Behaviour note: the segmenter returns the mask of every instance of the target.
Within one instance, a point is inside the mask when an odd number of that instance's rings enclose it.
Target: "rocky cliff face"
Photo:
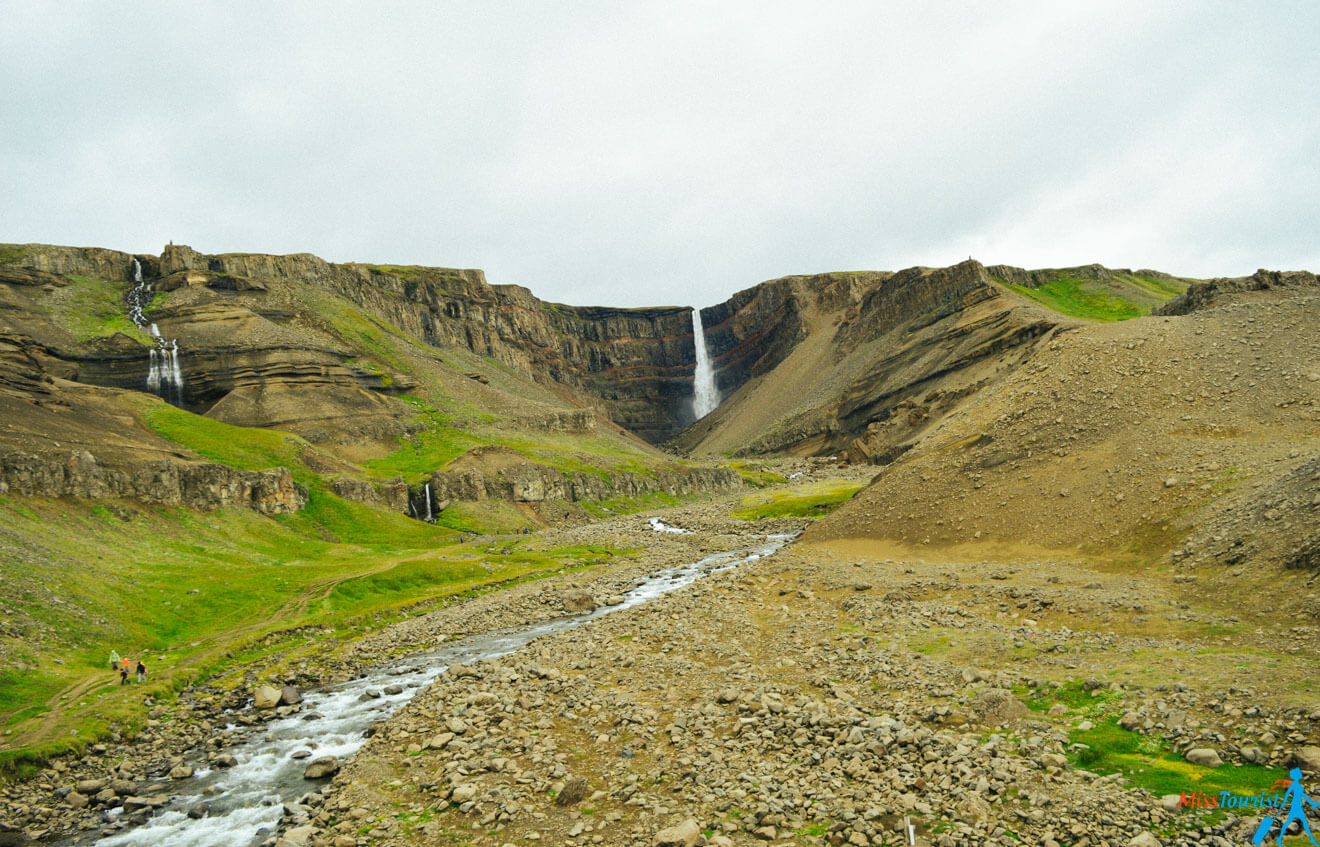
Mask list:
[[[226,506],[249,508],[265,514],[281,514],[300,510],[307,503],[307,492],[296,484],[285,467],[254,472],[240,471],[223,465],[153,458],[116,466],[100,460],[87,449],[69,451],[13,452],[0,455],[0,493],[98,500],[124,498],[168,506],[184,505],[206,511]]]
[[[601,501],[616,496],[632,497],[660,492],[676,497],[700,493],[728,493],[743,489],[743,481],[737,473],[725,468],[689,468],[645,474],[627,472],[599,475],[577,471],[565,472],[530,462],[514,451],[499,447],[480,447],[459,458],[447,470],[434,473],[424,485],[429,486],[430,509],[437,512],[458,501],[504,500],[521,503]],[[410,494],[410,514],[421,515],[428,509],[427,493],[422,486],[416,486]]]
[[[906,449],[919,434],[968,397],[993,383],[999,371],[1010,366],[1023,348],[1058,326],[1060,318],[997,288],[981,264],[969,261],[946,269],[913,268],[896,273],[839,274],[780,279],[735,295],[727,304],[702,312],[714,322],[709,337],[720,372],[719,382],[730,394],[724,406],[683,436],[679,443],[689,448],[743,454],[785,452],[801,455],[846,455],[855,461],[883,462]]]
[[[1284,289],[1303,289],[1320,287],[1320,281],[1315,274],[1304,271],[1272,271],[1261,269],[1250,277],[1236,278],[1220,278],[1194,283],[1182,294],[1155,310],[1154,314],[1174,316],[1187,314],[1208,307],[1216,298],[1235,293]]]
[[[726,302],[702,310],[702,319],[718,387],[724,396],[731,394],[751,379],[773,370],[813,329],[814,319],[823,314],[836,319],[855,308],[864,291],[893,275],[881,272],[861,272],[787,277],[766,282],[737,293]]]
[[[490,286],[480,270],[336,264],[308,255],[275,256],[244,254],[204,256],[183,246],[170,246],[161,255],[160,272],[164,278],[196,271],[213,274],[239,289],[271,280],[291,281],[331,291],[400,330],[437,347],[461,346],[546,382],[577,390],[585,401],[596,403],[617,424],[653,442],[664,441],[684,424],[695,359],[689,309],[680,307],[633,309],[565,306],[542,301],[520,286]]]

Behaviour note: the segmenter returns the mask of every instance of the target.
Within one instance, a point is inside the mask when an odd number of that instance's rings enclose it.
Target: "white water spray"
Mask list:
[[[425,520],[429,523],[433,522],[432,500],[431,489],[429,482],[424,485],[426,501],[426,516]]]
[[[147,382],[148,391],[170,400],[162,391],[162,386],[171,392],[176,403],[182,403],[184,384],[177,341],[173,339],[167,340],[162,337],[155,323],[147,321],[145,312],[153,297],[152,286],[144,280],[139,261],[133,258],[133,278],[135,285],[128,295],[129,317],[135,326],[152,337],[156,346],[151,349]]]
[[[701,419],[717,408],[720,403],[720,394],[715,382],[713,369],[711,364],[706,345],[700,309],[694,308],[692,318],[696,358],[696,365],[694,377],[694,391],[693,406],[696,419]]]

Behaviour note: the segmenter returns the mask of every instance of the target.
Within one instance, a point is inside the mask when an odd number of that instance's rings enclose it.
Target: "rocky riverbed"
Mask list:
[[[1233,768],[1247,761],[1320,768],[1320,701],[1303,683],[1302,698],[1281,696],[1299,680],[1315,680],[1309,655],[1279,674],[1279,663],[1235,663],[1230,674],[1215,673],[1196,626],[1175,626],[1191,613],[1153,584],[1059,560],[998,565],[873,558],[837,548],[793,549],[717,576],[651,603],[539,641],[508,657],[451,670],[385,725],[336,777],[284,843],[505,844],[902,844],[908,827],[918,844],[1227,845],[1250,837],[1260,816],[1197,816],[1172,797],[1141,791],[1123,774],[1100,776],[1075,765],[1073,733],[1114,715],[1127,730],[1162,742],[1189,763],[1187,791],[1195,790],[1195,762]],[[1256,644],[1284,656],[1310,634],[1282,630]],[[1187,637],[1151,637],[1151,629],[1180,630]],[[1184,654],[1190,668],[1166,664]]]
[[[1249,839],[1259,816],[1202,815],[1140,788],[1140,774],[1097,775],[1079,764],[1076,732],[1109,720],[1185,760],[1191,792],[1200,762],[1231,769],[1253,763],[1320,769],[1320,694],[1316,693],[1315,631],[1286,625],[1231,636],[1238,610],[1189,603],[1195,584],[1183,576],[1134,574],[1037,552],[952,550],[939,554],[839,542],[790,548],[569,631],[548,635],[503,658],[452,667],[386,722],[326,780],[308,781],[309,794],[285,805],[281,828],[255,839],[268,845],[461,844],[903,844],[918,844],[1225,845]],[[744,522],[727,519],[727,503],[677,509],[663,518],[691,533],[656,532],[642,515],[546,535],[545,544],[588,543],[641,548],[634,559],[467,599],[273,669],[253,666],[246,685],[229,691],[202,686],[153,711],[153,724],[133,742],[106,743],[82,760],[57,762],[35,779],[6,789],[5,838],[108,833],[147,818],[202,770],[225,767],[234,746],[279,719],[299,715],[302,704],[255,710],[249,696],[258,683],[326,684],[469,634],[549,619],[613,600],[646,573],[745,545],[749,536],[800,528],[802,521]]]

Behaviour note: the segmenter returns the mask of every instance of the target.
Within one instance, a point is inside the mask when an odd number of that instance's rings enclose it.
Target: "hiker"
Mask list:
[[[110,667],[112,671],[119,669],[120,662],[120,658],[116,650],[112,649],[109,655],[109,659]]]
[[[121,661],[121,668],[126,675],[129,671],[131,666],[131,662],[128,657],[124,657]]]
[[[126,659],[120,668],[121,686],[128,684],[128,665]]]
[[[147,670],[143,661],[139,660],[136,668],[137,682],[142,683],[146,681]]]

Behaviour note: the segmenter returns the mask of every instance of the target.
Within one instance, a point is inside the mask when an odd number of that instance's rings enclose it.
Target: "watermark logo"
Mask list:
[[[1277,829],[1277,842],[1281,847],[1284,835],[1295,821],[1300,823],[1300,831],[1304,832],[1312,845],[1318,846],[1310,828],[1305,809],[1307,803],[1313,810],[1320,807],[1320,803],[1306,794],[1300,769],[1294,767],[1289,773],[1289,778],[1279,779],[1267,790],[1255,795],[1240,794],[1225,791],[1214,794],[1197,791],[1181,794],[1178,807],[1205,810],[1217,809],[1234,810],[1239,814],[1255,811],[1265,814],[1252,839],[1252,844],[1258,847]]]
[[[1275,793],[1270,799],[1274,801],[1269,804],[1271,812],[1263,818],[1252,839],[1252,844],[1259,847],[1268,837],[1277,825],[1278,831],[1277,843],[1282,847],[1284,834],[1295,821],[1299,821],[1302,830],[1313,845],[1317,843],[1311,831],[1305,810],[1305,804],[1309,803],[1313,810],[1320,806],[1320,802],[1311,798],[1306,794],[1302,781],[1302,771],[1294,767],[1289,773],[1290,780],[1278,780],[1273,789]],[[1276,792],[1281,788],[1285,788],[1284,794],[1280,798]]]

